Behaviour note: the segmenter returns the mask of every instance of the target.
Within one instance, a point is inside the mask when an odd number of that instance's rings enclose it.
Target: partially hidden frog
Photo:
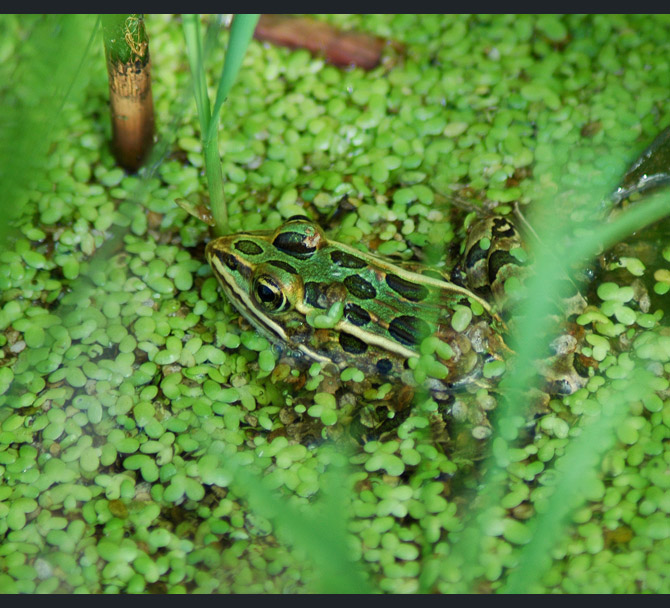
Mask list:
[[[424,383],[436,399],[445,399],[454,392],[480,387],[491,388],[500,375],[485,373],[497,362],[504,361],[510,351],[504,342],[505,324],[498,311],[504,309],[504,279],[522,270],[523,252],[520,235],[512,222],[502,215],[481,219],[471,226],[456,280],[419,264],[399,263],[330,239],[317,224],[303,216],[295,216],[275,230],[246,232],[215,238],[206,246],[206,257],[230,302],[259,332],[286,351],[303,360],[332,364],[340,369],[357,367],[370,381],[415,384],[415,367],[422,364],[421,354],[433,354],[435,361]],[[555,392],[573,392],[575,383],[562,381]]]

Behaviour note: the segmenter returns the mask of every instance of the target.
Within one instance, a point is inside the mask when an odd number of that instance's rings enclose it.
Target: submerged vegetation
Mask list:
[[[230,94],[218,88],[229,31],[212,26],[202,38],[195,18],[148,16],[157,141],[147,166],[134,176],[117,167],[111,154],[104,55],[91,17],[4,16],[0,21],[3,211],[13,222],[3,235],[0,270],[0,592],[295,592],[304,591],[467,592],[668,592],[670,549],[670,337],[665,316],[670,281],[668,225],[660,221],[623,244],[614,243],[663,216],[669,195],[662,191],[632,204],[610,224],[605,222],[613,193],[630,164],[670,121],[667,107],[668,25],[666,16],[487,16],[337,15],[319,18],[334,26],[392,39],[374,70],[339,69],[318,56],[251,41]],[[481,389],[444,408],[426,395],[397,395],[388,385],[372,386],[353,368],[333,377],[317,362],[303,372],[292,368],[224,299],[203,253],[210,229],[175,201],[183,199],[195,209],[207,202],[207,178],[215,156],[223,178],[218,225],[232,232],[275,227],[297,213],[328,222],[339,242],[448,268],[472,219],[461,207],[512,213],[516,202],[539,236],[521,322],[514,329],[516,358],[497,391]],[[535,405],[523,372],[546,347],[546,311],[564,273],[579,267],[588,307],[572,321],[594,373],[584,389]],[[209,58],[194,70],[199,101],[195,104],[189,62],[199,53]],[[210,114],[204,99],[217,99]]]

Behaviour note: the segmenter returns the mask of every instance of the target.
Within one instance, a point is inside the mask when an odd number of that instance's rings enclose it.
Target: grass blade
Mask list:
[[[183,32],[187,48],[187,54],[193,80],[194,94],[203,138],[208,134],[211,118],[210,105],[205,77],[204,56],[202,38],[199,15],[195,14],[184,14],[182,17]]]
[[[230,91],[239,71],[248,46],[259,18],[261,14],[239,14],[234,17],[230,30],[230,37],[212,114],[212,122],[209,137],[213,136],[213,132],[218,126],[218,119],[220,110]]]

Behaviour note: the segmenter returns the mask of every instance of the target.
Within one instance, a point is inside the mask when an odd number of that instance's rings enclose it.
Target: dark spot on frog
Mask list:
[[[233,272],[237,272],[248,279],[251,273],[251,268],[245,264],[239,262],[237,258],[233,255],[222,251],[215,250],[216,257],[227,267]]]
[[[488,250],[482,249],[478,242],[469,250],[465,261],[466,269],[471,270],[479,261],[487,257]]]
[[[347,295],[347,291],[343,284],[338,283],[316,282],[307,282],[304,286],[304,301],[309,305],[324,310],[329,309],[333,303],[343,301]]]
[[[335,250],[330,255],[332,262],[337,265],[342,267],[356,269],[360,269],[365,267],[369,264],[363,260],[345,252],[339,250]]]
[[[510,238],[515,237],[516,233],[515,227],[507,219],[500,217],[496,217],[493,221],[491,232],[492,238]]]
[[[340,333],[339,341],[340,345],[344,351],[353,354],[364,354],[367,350],[368,346],[365,342],[354,336],[345,332]]]
[[[344,316],[348,321],[357,326],[363,326],[370,322],[371,318],[368,312],[361,307],[353,303],[347,303],[344,308]]]
[[[519,266],[519,261],[507,251],[503,250],[499,250],[493,252],[489,258],[488,265],[488,270],[489,282],[493,283],[496,279],[501,269],[508,264],[512,265]]]
[[[407,316],[398,316],[389,323],[388,331],[392,338],[407,346],[414,346],[420,343],[426,337],[430,334],[430,327],[425,321],[417,317]]]
[[[328,283],[308,282],[304,286],[304,299],[307,304],[316,308],[323,309],[328,308],[328,300],[326,294],[326,290],[328,286]]]
[[[363,300],[376,298],[377,294],[376,289],[371,283],[359,276],[354,274],[349,276],[344,279],[343,283],[349,292],[356,297]]]
[[[274,266],[284,270],[289,273],[294,275],[298,273],[297,269],[285,262],[280,260],[269,260],[268,263]]]
[[[221,262],[223,264],[233,271],[238,271],[238,265],[237,258],[231,254],[217,250],[213,251],[217,257]]]
[[[233,247],[246,255],[258,255],[262,253],[263,249],[256,243],[252,241],[243,239],[235,242]]]
[[[390,373],[393,367],[392,361],[386,358],[377,360],[376,367],[379,373],[383,375],[386,375]]]
[[[393,274],[386,274],[386,283],[394,291],[408,300],[415,302],[423,300],[428,296],[429,290],[423,285],[413,283]]]

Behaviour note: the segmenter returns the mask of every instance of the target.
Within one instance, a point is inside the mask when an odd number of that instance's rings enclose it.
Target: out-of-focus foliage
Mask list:
[[[15,217],[30,194],[30,183],[44,163],[54,134],[57,130],[62,109],[66,102],[74,103],[87,82],[85,63],[90,56],[91,42],[97,29],[95,17],[88,15],[5,15],[0,20],[0,182],[2,186],[1,212],[4,219]],[[4,241],[8,230],[7,221],[0,222],[0,242]],[[17,45],[21,45],[21,53],[16,52]]]

